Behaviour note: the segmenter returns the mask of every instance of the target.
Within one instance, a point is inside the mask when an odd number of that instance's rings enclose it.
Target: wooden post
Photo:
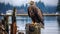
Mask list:
[[[0,20],[0,34],[3,34],[2,27],[2,22]]]
[[[17,30],[16,19],[16,8],[13,9],[12,19],[11,30],[11,34],[16,34]]]
[[[3,19],[0,23],[0,34],[8,34],[6,30],[5,31],[5,26],[3,25],[3,21],[4,21]]]
[[[2,30],[4,34],[8,34],[9,33],[8,26],[8,16],[4,15],[1,23],[2,23]]]
[[[6,32],[9,34],[9,29],[8,20],[9,16],[5,15],[4,17],[5,25],[4,24]]]
[[[41,29],[39,24],[26,24],[26,34],[40,34],[41,32],[40,31]]]

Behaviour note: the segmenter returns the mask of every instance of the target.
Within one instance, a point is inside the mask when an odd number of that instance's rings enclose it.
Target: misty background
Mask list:
[[[16,12],[20,14],[21,13],[27,13],[27,8],[29,5],[29,3],[31,0],[0,0],[0,13],[4,13],[5,15],[6,11],[12,10],[14,6],[15,7],[16,7],[18,11]],[[33,0],[36,4],[38,6],[36,7],[42,8],[40,9],[44,12],[42,13],[56,13],[58,11],[56,9],[58,4],[58,0]]]

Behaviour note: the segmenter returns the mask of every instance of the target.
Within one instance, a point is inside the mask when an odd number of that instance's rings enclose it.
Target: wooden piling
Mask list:
[[[37,24],[33,25],[35,24],[26,24],[26,34],[40,34],[41,32],[40,33],[41,29],[39,24]]]
[[[17,30],[16,19],[16,8],[14,8],[13,11],[12,15],[12,19],[11,30],[11,34],[16,34]]]

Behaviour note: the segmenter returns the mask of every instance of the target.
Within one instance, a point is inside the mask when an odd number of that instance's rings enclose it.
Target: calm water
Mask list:
[[[41,29],[41,34],[60,34],[59,31],[60,33],[57,20],[57,16],[44,16],[44,22],[45,26],[44,27],[46,28],[42,29],[44,28]],[[25,31],[24,32],[25,29],[25,24],[27,23],[31,23],[32,22],[30,18],[27,16],[18,16],[16,17],[17,23],[18,28],[17,29],[21,31],[21,29],[24,33]],[[11,17],[9,17],[9,23],[13,23],[11,21]]]

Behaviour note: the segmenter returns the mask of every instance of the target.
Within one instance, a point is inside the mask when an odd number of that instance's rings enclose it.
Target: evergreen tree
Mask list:
[[[58,2],[57,11],[59,11],[60,13],[60,0]]]

